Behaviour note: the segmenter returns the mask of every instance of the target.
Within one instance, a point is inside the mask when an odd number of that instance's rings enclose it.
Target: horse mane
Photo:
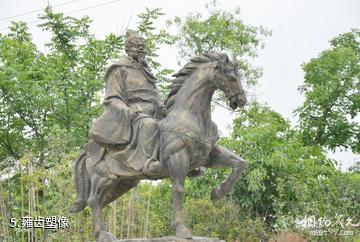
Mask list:
[[[173,77],[175,77],[172,82],[170,86],[170,91],[165,102],[165,103],[167,111],[168,113],[175,102],[176,96],[178,92],[184,83],[187,78],[202,64],[214,61],[217,61],[225,57],[228,61],[228,58],[226,54],[208,53],[207,54],[203,54],[195,56],[196,57],[191,58],[190,62],[184,65],[177,73],[173,74]]]

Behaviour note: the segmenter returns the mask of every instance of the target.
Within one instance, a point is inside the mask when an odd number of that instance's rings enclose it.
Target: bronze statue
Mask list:
[[[163,114],[162,105],[160,105],[159,94],[155,86],[155,78],[150,71],[145,60],[145,40],[139,36],[133,31],[128,31],[125,46],[126,52],[128,56],[117,63],[112,65],[107,71],[105,79],[106,83],[106,89],[104,102],[106,110],[101,117],[96,120],[90,131],[90,137],[97,143],[104,147],[108,147],[109,157],[111,157],[111,171],[118,175],[126,175],[122,169],[118,170],[117,162],[121,162],[125,165],[129,166],[131,175],[146,173],[151,174],[152,170],[149,169],[159,170],[160,163],[157,159],[159,147],[159,129],[155,117],[162,118]],[[126,146],[126,148],[117,149],[121,146]]]
[[[128,57],[111,66],[106,74],[106,82],[105,111],[101,117],[95,121],[90,131],[91,139],[76,161],[75,170],[75,183],[77,191],[77,200],[74,205],[73,212],[79,212],[89,205],[92,210],[94,235],[98,237],[100,233],[106,229],[103,218],[102,209],[108,204],[113,201],[138,184],[141,179],[161,179],[170,176],[172,180],[173,214],[173,225],[176,229],[176,236],[184,239],[193,237],[190,230],[184,226],[183,209],[184,185],[185,177],[198,174],[200,167],[212,168],[231,167],[232,171],[229,177],[218,187],[212,190],[211,197],[213,201],[220,199],[230,192],[239,178],[245,167],[245,161],[230,151],[216,144],[218,137],[217,125],[211,121],[211,101],[214,91],[218,89],[222,90],[229,99],[230,106],[233,110],[246,104],[246,99],[240,80],[237,65],[231,62],[226,54],[205,54],[196,56],[178,72],[174,76],[166,102],[166,118],[154,84],[155,80],[145,61],[145,49],[144,40],[134,32],[129,32],[126,47]]]

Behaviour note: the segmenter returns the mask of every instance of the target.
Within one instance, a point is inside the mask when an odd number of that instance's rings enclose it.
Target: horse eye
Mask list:
[[[228,74],[230,82],[236,82],[237,80],[236,75],[234,76],[232,71],[227,70],[226,73]]]

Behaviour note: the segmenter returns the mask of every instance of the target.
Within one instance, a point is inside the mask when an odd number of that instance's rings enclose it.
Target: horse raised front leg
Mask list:
[[[184,223],[183,204],[184,193],[185,189],[184,188],[185,178],[189,170],[190,161],[189,159],[189,155],[185,148],[184,148],[170,155],[169,154],[169,158],[166,163],[168,167],[172,180],[172,186],[173,208],[173,225],[176,229],[176,236],[181,238],[186,239],[192,238],[192,235],[189,229],[185,227]]]
[[[233,169],[229,177],[218,187],[214,189],[211,193],[211,199],[214,203],[219,200],[232,191],[234,187],[236,182],[240,177],[245,168],[246,164],[245,160],[234,154],[234,153],[227,149],[216,144],[210,155],[210,159],[207,167],[211,168],[230,167]]]

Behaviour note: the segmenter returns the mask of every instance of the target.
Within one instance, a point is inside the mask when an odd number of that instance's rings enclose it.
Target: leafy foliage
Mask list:
[[[360,31],[355,29],[350,32],[341,35],[330,41],[331,48],[322,52],[318,57],[311,60],[303,66],[305,74],[305,82],[299,89],[305,96],[305,101],[303,105],[297,109],[300,119],[300,127],[303,132],[303,139],[306,144],[317,144],[333,150],[337,147],[351,149],[355,152],[360,152],[360,129],[359,122],[360,100],[360,56],[359,45]]]
[[[175,42],[175,37],[171,35],[165,30],[161,30],[156,33],[155,22],[159,17],[164,15],[159,7],[151,10],[146,8],[144,13],[138,14],[139,20],[140,18],[138,29],[139,33],[146,39],[147,53],[147,60],[150,66],[154,69],[156,73],[155,75],[158,80],[157,84],[163,97],[167,97],[168,88],[170,84],[170,79],[167,77],[175,71],[168,68],[162,68],[160,64],[156,59],[158,56],[157,52],[163,44],[170,45]]]
[[[264,218],[267,223],[271,223],[278,219],[282,215],[290,213],[294,215],[304,213],[308,207],[306,203],[310,202],[313,198],[312,189],[319,181],[320,177],[327,177],[332,174],[335,170],[332,162],[326,158],[319,147],[304,146],[299,139],[297,133],[291,128],[290,124],[277,113],[269,109],[269,107],[253,103],[248,110],[240,114],[235,118],[233,132],[230,138],[223,138],[221,143],[234,151],[248,161],[248,165],[243,177],[236,187],[234,192],[231,197],[234,201],[240,204],[250,217],[259,217]]]
[[[108,59],[118,56],[120,47],[118,43],[120,39],[110,34],[104,41],[96,40],[88,32],[89,22],[87,18],[80,20],[64,17],[60,14],[55,14],[48,10],[42,19],[49,21],[41,25],[45,29],[49,30],[53,33],[52,42],[48,44],[50,51],[47,55],[40,53],[30,41],[29,35],[25,30],[21,32],[11,33],[1,39],[1,90],[0,94],[1,106],[1,119],[2,127],[0,135],[4,155],[10,155],[16,157],[22,156],[24,150],[43,153],[47,145],[46,137],[57,127],[66,132],[68,136],[73,138],[67,148],[78,146],[84,142],[91,119],[99,114],[100,101],[96,94],[104,87],[102,77]],[[74,45],[80,37],[88,43],[84,45]],[[71,38],[67,35],[71,34]]]
[[[229,201],[237,205],[241,212],[238,213],[241,223],[245,223],[246,219],[264,221],[268,230],[275,231],[290,230],[299,231],[296,222],[306,216],[334,218],[340,214],[345,218],[352,218],[357,221],[360,209],[357,205],[358,195],[358,175],[344,174],[336,170],[333,160],[328,159],[320,146],[310,146],[303,144],[301,133],[293,128],[288,121],[265,105],[253,102],[247,110],[242,112],[234,119],[233,130],[231,137],[221,139],[220,143],[244,158],[249,162],[242,178],[238,181],[232,194],[228,196]],[[212,170],[207,172],[204,177],[191,180],[187,197],[198,199],[209,196],[210,191],[209,187],[216,187],[229,174],[228,170]],[[332,236],[328,236],[323,239],[332,240]]]
[[[255,84],[257,79],[261,74],[261,69],[254,67],[250,64],[250,59],[256,57],[258,49],[263,48],[264,44],[260,38],[268,36],[272,33],[262,26],[256,27],[245,24],[241,18],[239,9],[230,12],[217,9],[217,2],[206,5],[209,13],[206,17],[199,13],[193,13],[187,16],[184,21],[177,17],[168,24],[175,24],[180,27],[180,34],[178,35],[177,42],[182,57],[187,59],[197,54],[209,52],[225,52],[230,56],[239,64],[241,69],[248,84]]]

